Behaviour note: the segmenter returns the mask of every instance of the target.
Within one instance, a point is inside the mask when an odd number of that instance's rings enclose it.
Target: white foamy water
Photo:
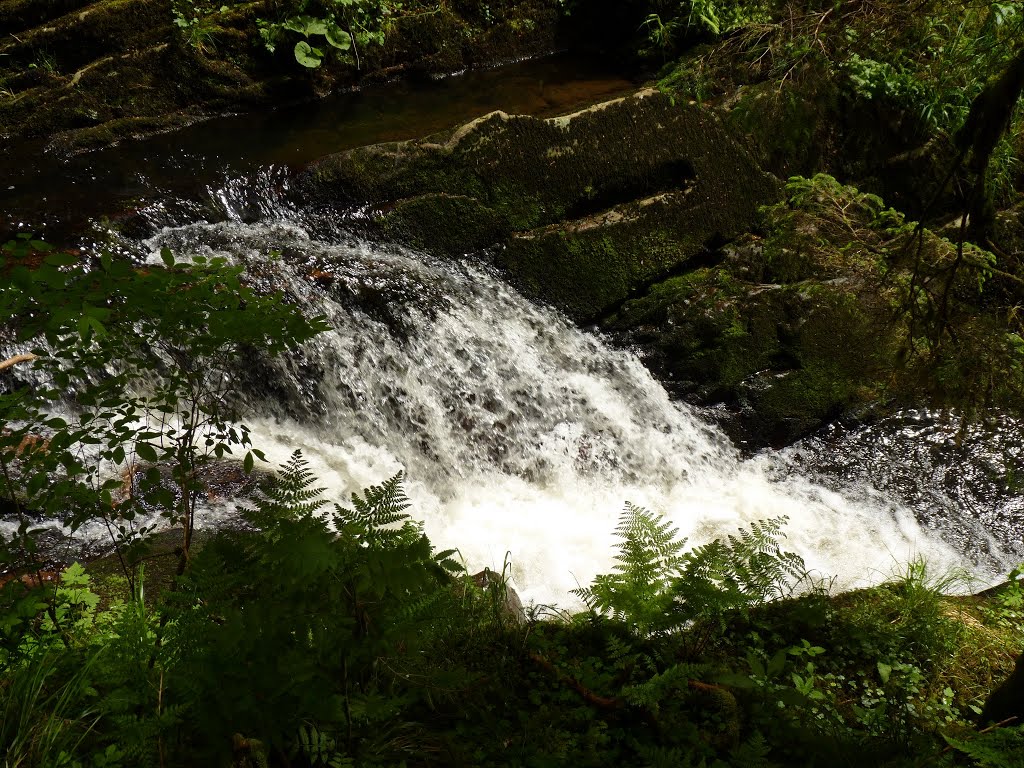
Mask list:
[[[300,447],[321,482],[337,500],[404,470],[415,516],[438,548],[457,547],[470,570],[512,562],[515,585],[525,599],[544,604],[575,605],[570,590],[613,568],[615,524],[626,500],[663,513],[696,545],[763,519],[788,515],[786,547],[802,555],[810,568],[848,588],[879,581],[916,556],[924,556],[936,572],[959,565],[979,569],[968,552],[945,543],[938,533],[920,527],[911,511],[860,485],[841,492],[819,486],[790,471],[785,455],[768,452],[748,461],[690,408],[672,401],[636,358],[575,327],[554,311],[533,305],[484,269],[428,260],[416,253],[351,241],[340,245],[316,240],[292,223],[247,225],[231,222],[169,229],[146,245],[230,257],[329,319],[333,329],[281,361],[251,361],[237,373],[255,443],[277,464]]]

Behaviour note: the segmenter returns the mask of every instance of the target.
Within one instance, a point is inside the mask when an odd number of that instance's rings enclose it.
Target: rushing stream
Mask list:
[[[994,505],[981,486],[958,495],[931,488],[927,473],[917,485],[926,502],[918,505],[893,482],[884,493],[869,483],[881,467],[891,467],[920,436],[894,427],[884,435],[892,455],[850,451],[852,462],[821,440],[745,459],[693,409],[672,401],[636,358],[579,329],[553,311],[533,305],[481,266],[436,261],[401,248],[363,243],[349,235],[343,220],[331,227],[285,211],[277,221],[205,223],[166,228],[144,244],[153,254],[159,247],[238,259],[329,317],[333,330],[272,367],[255,366],[239,372],[238,385],[248,399],[255,440],[278,463],[301,447],[321,481],[337,498],[405,469],[415,513],[438,546],[458,547],[470,568],[500,567],[509,552],[517,585],[529,600],[566,605],[568,591],[612,566],[613,528],[625,500],[663,512],[696,544],[768,517],[789,516],[787,545],[804,556],[812,569],[846,587],[880,580],[921,554],[936,571],[968,565],[982,580],[997,577],[1012,561],[1013,525],[1000,538],[986,532],[984,515],[961,514],[961,504]]]
[[[162,246],[183,253],[227,256],[269,286],[280,287],[329,319],[332,329],[279,361],[247,360],[235,374],[255,443],[277,464],[300,447],[332,497],[344,501],[350,493],[404,470],[413,513],[438,547],[457,547],[471,570],[511,561],[516,585],[526,600],[570,606],[570,590],[613,566],[614,528],[625,500],[663,512],[695,545],[769,517],[789,516],[787,547],[802,554],[811,568],[847,588],[881,580],[920,554],[936,573],[960,565],[971,569],[980,584],[996,579],[1021,558],[1020,523],[1024,514],[1012,470],[1021,463],[1020,425],[1008,423],[956,439],[959,424],[935,414],[912,414],[851,432],[835,429],[787,449],[743,457],[701,412],[672,400],[635,357],[518,295],[485,265],[435,260],[405,248],[361,240],[358,211],[310,211],[289,199],[287,169],[268,164],[244,173],[226,171],[197,195],[154,194],[135,210],[137,237],[120,236],[119,250],[136,258],[154,258]],[[232,510],[223,504],[205,514],[211,524]]]

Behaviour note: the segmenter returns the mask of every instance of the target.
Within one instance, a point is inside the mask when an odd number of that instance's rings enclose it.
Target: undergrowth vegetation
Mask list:
[[[788,200],[764,210],[763,265],[759,280],[792,284],[808,278],[829,279],[842,276],[856,291],[859,313],[876,318],[875,355],[891,355],[900,365],[885,364],[889,397],[901,398],[901,393],[925,391],[936,406],[954,407],[973,417],[991,407],[1013,408],[1024,396],[1024,326],[1017,308],[1016,277],[1006,272],[994,253],[968,242],[955,242],[957,232],[934,233],[889,206],[880,197],[843,184],[827,174],[789,178],[787,185]]]
[[[786,598],[805,576],[797,557],[780,550],[781,520],[761,524],[726,541],[687,551],[659,515],[628,505],[620,520],[618,566],[581,593],[592,607],[587,612],[511,620],[491,593],[476,586],[449,552],[436,552],[411,519],[399,475],[323,515],[326,499],[297,451],[246,513],[250,529],[222,532],[197,552],[172,591],[146,599],[142,572],[132,594],[124,581],[102,586],[108,601],[102,610],[86,569],[72,565],[54,586],[35,589],[15,579],[3,587],[3,746],[10,766],[263,765],[397,766],[458,765],[722,766],[951,764],[969,754],[981,765],[1015,765],[1020,728],[979,735],[968,724],[1021,642],[1018,582],[981,609],[969,599],[946,598],[920,562],[880,588],[833,596],[805,584],[802,596]]]

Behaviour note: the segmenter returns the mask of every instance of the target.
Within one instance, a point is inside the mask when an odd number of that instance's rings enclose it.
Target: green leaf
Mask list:
[[[326,34],[327,28],[327,22],[323,19],[305,15],[289,18],[282,26],[286,29],[302,34],[307,37],[319,34]]]
[[[104,325],[92,315],[83,315],[78,320],[77,325],[78,333],[82,339],[90,339],[93,333],[97,336],[103,336],[106,332]]]
[[[336,24],[332,23],[328,23],[325,33],[327,42],[332,46],[340,50],[346,51],[351,48],[352,39],[350,33],[342,29]]]
[[[309,68],[314,68],[319,67],[322,62],[322,51],[312,47],[306,41],[300,41],[295,45],[294,54],[297,62],[303,66]]]
[[[254,458],[252,452],[247,452],[244,458],[243,463],[243,469],[246,475],[252,472],[254,465]]]
[[[135,445],[136,453],[143,461],[156,462],[158,458],[156,449],[149,443],[140,442]]]
[[[787,653],[786,649],[781,649],[772,656],[767,666],[766,675],[769,679],[774,678],[782,673],[785,666]]]
[[[164,264],[169,268],[174,267],[175,263],[175,259],[170,249],[166,248],[162,248],[160,252],[160,256]]]
[[[880,661],[877,664],[877,668],[883,685],[888,683],[892,670],[892,666]]]
[[[78,265],[80,261],[79,257],[68,253],[57,252],[49,255],[44,259],[44,264],[60,267],[64,267]]]

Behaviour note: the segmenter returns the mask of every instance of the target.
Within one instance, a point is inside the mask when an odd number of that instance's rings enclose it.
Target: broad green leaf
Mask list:
[[[137,455],[144,461],[155,462],[157,461],[157,450],[149,443],[140,442],[135,445]]]
[[[327,24],[324,19],[317,18],[306,15],[289,18],[282,26],[286,29],[302,34],[307,37],[313,35],[326,34]]]
[[[247,452],[244,458],[243,465],[243,469],[246,474],[248,474],[252,472],[254,465],[254,458],[252,452]]]
[[[877,668],[883,685],[888,683],[892,670],[892,666],[880,661],[877,664]]]
[[[175,266],[175,259],[170,249],[166,248],[162,248],[160,252],[160,256],[164,264],[169,268]]]
[[[337,24],[329,23],[326,28],[325,35],[328,43],[335,48],[346,51],[350,49],[352,40],[350,33],[340,28]]]
[[[766,671],[766,675],[770,680],[781,674],[785,666],[787,653],[785,648],[775,653],[769,661]]]
[[[314,68],[319,67],[322,62],[322,52],[315,48],[312,48],[306,41],[300,41],[295,45],[294,54],[297,62],[303,66],[309,68]]]
[[[44,259],[44,264],[62,267],[72,266],[80,263],[79,256],[67,253],[57,252],[49,255]]]

